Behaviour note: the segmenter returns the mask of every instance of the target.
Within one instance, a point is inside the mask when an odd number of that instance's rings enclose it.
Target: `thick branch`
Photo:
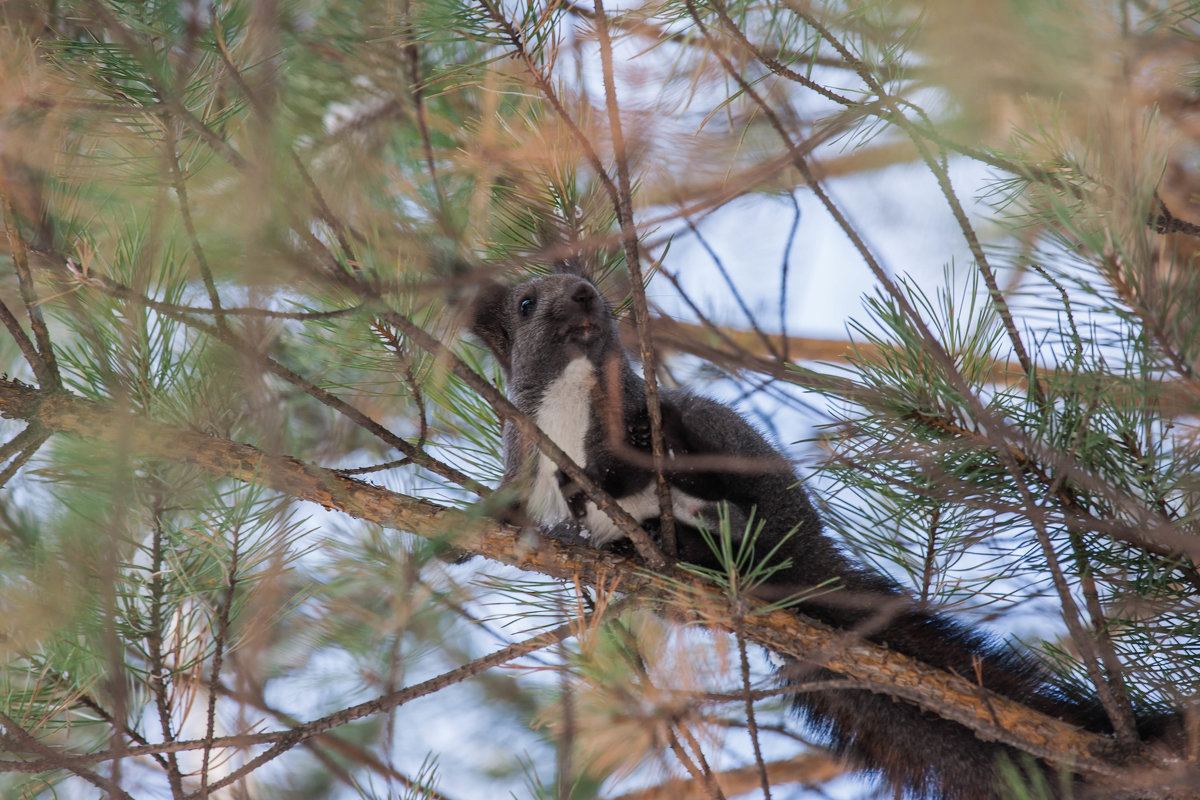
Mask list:
[[[455,543],[483,556],[544,575],[596,585],[619,579],[621,590],[648,598],[679,597],[679,577],[646,572],[637,562],[611,553],[543,540],[534,548],[514,528],[481,522],[467,514],[393,492],[284,456],[266,454],[254,447],[127,415],[64,393],[44,393],[18,382],[0,380],[0,415],[38,423],[47,430],[110,443],[126,437],[125,446],[144,456],[191,463],[213,474],[252,482],[368,521],[430,537],[442,537],[450,530],[459,530]],[[770,649],[866,682],[876,691],[902,698],[974,730],[982,738],[997,740],[1087,774],[1113,776],[1132,765],[1113,756],[1111,739],[1082,730],[976,686],[970,682],[875,645],[852,638],[780,609],[767,613],[760,610],[743,619],[746,638]],[[724,630],[732,629],[732,618],[725,614],[703,614],[695,609],[718,604],[688,602],[696,622]],[[1148,755],[1137,755],[1137,767],[1160,767]]]

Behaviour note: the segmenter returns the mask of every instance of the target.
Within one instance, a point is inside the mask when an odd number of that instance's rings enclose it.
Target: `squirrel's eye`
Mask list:
[[[533,298],[526,298],[521,300],[518,307],[520,315],[523,317],[529,317],[533,310],[536,303]]]

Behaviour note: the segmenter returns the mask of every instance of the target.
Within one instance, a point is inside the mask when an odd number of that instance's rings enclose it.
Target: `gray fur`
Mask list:
[[[488,288],[476,305],[473,331],[489,345],[505,368],[511,400],[573,460],[588,472],[598,464],[595,454],[605,449],[605,441],[612,433],[605,424],[610,382],[641,387],[617,341],[617,332],[610,307],[591,283],[575,275],[551,275],[507,289]],[[576,517],[597,547],[623,537],[618,528],[592,501],[579,499],[583,510],[573,515],[560,486],[561,477],[555,464],[524,441],[513,425],[505,427],[505,484],[520,483],[525,499],[525,511],[537,522],[548,528]],[[632,490],[614,495],[622,507],[640,523],[661,515],[652,475],[647,472]],[[692,525],[717,518],[716,507],[677,487],[672,494],[673,513],[682,523]],[[622,412],[630,392],[622,392],[616,402]],[[533,307],[522,314],[522,304],[533,302]],[[606,475],[595,476],[603,486]]]

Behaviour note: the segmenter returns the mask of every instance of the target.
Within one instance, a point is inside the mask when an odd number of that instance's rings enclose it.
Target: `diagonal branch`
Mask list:
[[[130,796],[122,790],[113,782],[79,764],[68,763],[68,759],[64,757],[26,731],[17,721],[0,712],[0,726],[3,730],[0,741],[5,745],[5,749],[10,751],[20,748],[37,754],[46,761],[49,769],[66,769],[94,786],[107,792],[109,797],[125,800],[133,800]]]
[[[630,275],[633,315],[638,337],[650,426],[651,448],[660,513],[663,546],[668,556],[674,557],[677,552],[671,490],[664,473],[665,455],[662,414],[657,381],[657,363],[649,329],[649,317],[641,266],[637,228],[633,218],[632,191],[627,152],[617,97],[613,64],[613,47],[608,27],[608,19],[602,0],[594,0],[596,14],[594,20],[599,43],[607,112],[617,168],[618,196],[615,209],[621,231],[627,269]]]
[[[424,536],[441,538],[456,531],[456,544],[474,553],[524,569],[593,586],[620,576],[621,590],[648,599],[679,598],[679,578],[645,571],[637,562],[611,553],[542,539],[534,548],[511,527],[487,524],[472,515],[382,489],[285,456],[268,454],[253,447],[136,417],[67,394],[42,392],[18,382],[0,380],[0,415],[39,423],[47,430],[109,443],[124,437],[130,450],[146,456],[193,464],[216,476],[254,482],[357,518]],[[770,649],[866,682],[873,690],[900,698],[967,727],[983,738],[997,740],[1052,762],[1067,765],[1087,775],[1116,777],[1132,766],[1160,770],[1164,765],[1152,754],[1136,753],[1126,759],[1115,756],[1112,741],[1035,711],[1011,699],[985,691],[968,681],[875,645],[852,638],[783,610],[755,607],[742,620],[747,639]],[[691,595],[687,613],[700,624],[731,631],[733,616],[697,611],[716,602]],[[156,752],[190,748],[185,744],[154,746]],[[132,747],[122,752],[127,756],[141,751]],[[342,723],[332,719],[323,730]]]
[[[68,769],[90,781],[89,775],[103,781],[83,765],[106,761],[118,756],[123,758],[160,753],[174,753],[213,747],[240,747],[269,744],[270,748],[251,761],[207,787],[207,792],[215,791],[242,778],[254,769],[292,747],[352,721],[383,712],[456,684],[496,667],[557,643],[580,633],[582,624],[592,624],[604,614],[619,612],[625,605],[618,603],[553,629],[515,643],[430,679],[284,730],[195,740],[182,740],[124,748],[118,753],[111,750],[84,754],[69,754],[54,751],[15,725],[12,720],[0,713],[0,725],[10,733],[8,737],[0,736],[0,742],[10,738],[42,757],[39,761],[0,761],[0,772],[32,773]],[[205,796],[198,790],[186,796],[190,798]],[[108,782],[95,784],[107,789]],[[121,798],[129,797],[118,789]]]
[[[364,746],[332,733],[325,733],[313,737],[304,743],[311,748],[318,746],[333,752],[345,759],[369,769],[379,775],[398,782],[407,790],[427,800],[449,800],[448,796],[429,785],[400,772],[380,759]],[[253,692],[235,690],[223,685],[219,687],[221,694],[270,714],[285,724],[295,727],[305,724],[267,703],[261,686],[255,688]]]
[[[6,176],[0,164],[0,207],[3,211],[5,230],[20,290],[36,343],[36,349],[10,310],[0,302],[0,316],[42,385],[51,389],[61,387],[61,381],[49,336],[33,285],[28,259],[28,249],[17,228],[17,220],[13,205],[10,200]]]
[[[845,773],[845,766],[837,760],[821,753],[805,753],[794,758],[766,763],[766,771],[771,785],[775,786],[792,783],[813,785],[825,783]],[[699,797],[706,788],[692,780],[675,781],[637,790],[621,795],[613,800],[675,800],[679,798]],[[752,765],[722,771],[715,774],[716,781],[727,796],[738,796],[752,792],[759,788],[759,767]]]
[[[409,461],[482,496],[490,495],[490,490],[466,474],[428,454],[425,450],[406,441],[353,405],[295,372],[247,342],[228,326],[206,324],[179,310],[179,306],[159,302],[129,287],[102,276],[86,276],[76,272],[72,277],[112,297],[131,301],[147,307],[217,339],[240,355],[294,386],[334,411],[341,414],[369,433],[405,454]]]

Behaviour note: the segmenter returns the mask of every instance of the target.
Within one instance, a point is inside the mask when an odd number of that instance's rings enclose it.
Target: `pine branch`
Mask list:
[[[430,679],[284,730],[191,740],[180,740],[88,753],[74,754],[53,750],[19,728],[7,717],[0,712],[0,727],[9,732],[7,737],[0,735],[0,742],[10,737],[8,752],[14,753],[24,750],[41,756],[39,760],[0,761],[0,772],[35,773],[66,769],[94,783],[94,774],[85,766],[114,759],[230,747],[242,748],[259,745],[271,745],[268,749],[247,763],[208,786],[205,792],[213,792],[238,781],[254,770],[297,745],[317,737],[332,729],[371,715],[382,713],[416,699],[429,695],[577,634],[580,629],[579,621],[575,620],[555,629],[513,644]],[[190,799],[207,796],[198,790],[185,796]],[[107,789],[108,781],[95,784]],[[117,790],[119,797],[128,798],[126,794]]]
[[[412,778],[384,762],[364,746],[332,733],[323,733],[304,743],[310,747],[319,745],[349,761],[356,763],[387,779],[395,781],[425,800],[451,800],[448,796],[430,786]],[[260,687],[256,687],[254,692],[238,691],[223,685],[219,688],[221,694],[270,714],[283,723],[292,727],[301,726],[303,722],[270,705],[266,700]]]
[[[678,597],[680,577],[645,571],[637,562],[605,551],[569,546],[545,538],[533,549],[515,528],[485,523],[465,513],[389,491],[284,456],[269,454],[250,446],[169,426],[141,417],[132,416],[67,394],[42,392],[14,381],[0,381],[0,415],[35,422],[47,430],[112,444],[125,437],[125,446],[142,456],[193,464],[216,476],[251,482],[375,523],[428,537],[443,538],[447,531],[456,531],[455,544],[471,552],[523,569],[595,587],[617,576],[620,590],[646,600]],[[1157,770],[1167,766],[1154,753],[1142,752],[1119,758],[1110,739],[1084,731],[981,688],[966,680],[867,642],[850,639],[833,630],[782,610],[767,611],[752,607],[743,621],[746,638],[769,649],[868,683],[875,691],[900,698],[969,728],[983,738],[995,740],[1094,777],[1119,778],[1127,769]],[[706,602],[689,602],[685,612],[701,623],[726,631],[733,630],[733,615],[710,612],[720,601],[701,592]],[[281,738],[259,735],[238,739],[247,742],[298,742],[294,734],[280,734]],[[153,747],[154,753],[191,748],[186,742]],[[329,719],[313,735],[338,724]],[[136,747],[121,751],[128,757],[142,752]],[[18,768],[8,761],[0,769]],[[228,785],[224,779],[210,788]]]
[[[656,348],[691,353],[694,343],[710,341],[717,337],[721,342],[738,349],[728,353],[729,359],[743,355],[778,360],[775,353],[788,352],[790,363],[816,361],[851,363],[852,356],[855,360],[882,363],[885,359],[885,349],[868,342],[812,337],[786,336],[726,326],[712,327],[707,325],[684,322],[663,316],[656,316],[651,323]],[[989,381],[996,385],[1025,385],[1026,378],[1019,364],[1014,362],[996,361],[991,367]],[[1039,370],[1039,376],[1058,377],[1061,373],[1052,369]],[[747,368],[754,369],[755,364],[749,363]],[[1186,399],[1180,395],[1179,399],[1182,403]]]
[[[39,755],[43,760],[41,772],[61,769],[65,769],[106,792],[110,798],[119,798],[123,800],[132,800],[131,796],[120,789],[119,785],[61,754],[41,742],[10,717],[0,712],[0,728],[3,732],[0,736],[0,742],[9,753],[23,750]],[[118,755],[125,755],[124,750]]]
[[[845,765],[829,755],[806,753],[788,760],[768,762],[765,767],[770,785],[775,786],[791,783],[822,784],[845,773]],[[704,789],[693,780],[671,781],[671,782],[621,795],[612,800],[671,800],[700,796]],[[718,772],[715,776],[717,783],[727,796],[737,796],[751,792],[760,787],[760,772],[757,764]]]
[[[1041,470],[1040,481],[1048,486],[1052,481],[1046,465],[1062,471],[1085,488],[1110,498],[1138,517],[1138,524],[1100,518],[1081,508],[1065,494],[1059,498],[1067,502],[1064,512],[1073,523],[1104,534],[1170,561],[1182,560],[1188,581],[1200,586],[1200,578],[1192,565],[1195,555],[1194,537],[1173,525],[1147,517],[1141,505],[1102,480],[1082,469],[1071,459],[1012,429],[1007,430],[1008,437],[999,441],[990,435],[969,430],[946,420],[922,418],[923,422],[942,428],[949,434],[969,439],[972,445],[991,449],[1002,458],[1015,458],[1018,466]],[[677,322],[661,319],[655,324],[665,329],[664,346],[674,347],[736,372],[748,370],[838,397],[866,408],[891,409],[892,398],[851,380],[800,368],[743,350],[737,352],[705,343],[704,337],[676,333]],[[1159,384],[1121,382],[1107,392],[1113,402],[1144,406],[1146,388],[1155,389]],[[955,500],[996,511],[1021,514],[1020,507],[998,502],[978,504],[970,498],[977,494],[974,487],[963,485],[964,495]],[[1180,413],[1194,413],[1196,406],[1189,387],[1179,387]],[[929,494],[929,489],[906,484],[906,491]],[[953,485],[947,485],[935,496],[944,499]],[[823,349],[829,344],[817,339],[816,346]]]
[[[430,455],[419,445],[415,446],[406,441],[353,405],[275,360],[244,339],[225,324],[210,325],[179,311],[177,306],[160,302],[129,287],[102,276],[87,276],[80,272],[70,272],[67,265],[68,274],[73,278],[112,297],[127,300],[159,312],[188,326],[211,336],[234,350],[241,356],[296,387],[322,404],[343,415],[385,443],[404,453],[410,461],[435,473],[477,494],[485,496],[491,491],[469,476]]]

